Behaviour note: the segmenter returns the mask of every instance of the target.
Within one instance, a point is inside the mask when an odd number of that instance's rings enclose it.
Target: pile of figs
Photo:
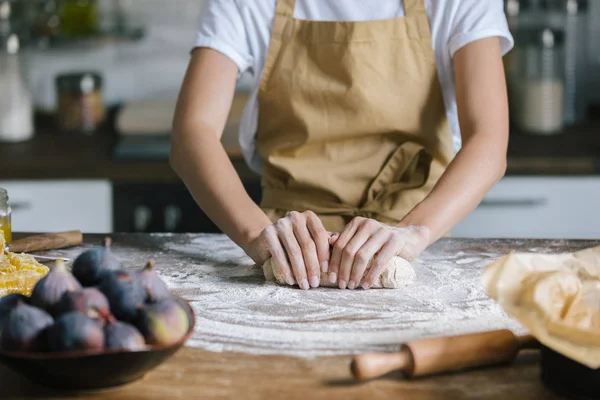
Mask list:
[[[42,352],[105,351],[109,350],[128,351],[142,351],[157,346],[168,346],[176,344],[186,335],[190,327],[190,320],[186,311],[169,291],[154,269],[154,262],[150,260],[144,268],[137,270],[124,270],[118,259],[110,250],[110,238],[106,238],[104,245],[84,252],[77,257],[70,272],[63,262],[57,261],[56,266],[37,283],[29,297],[18,294],[11,294],[0,298],[0,350],[14,352]]]

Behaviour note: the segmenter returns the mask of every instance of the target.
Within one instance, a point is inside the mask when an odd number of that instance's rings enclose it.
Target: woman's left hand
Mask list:
[[[333,249],[329,267],[329,281],[334,284],[337,280],[340,289],[354,289],[360,286],[364,289],[369,289],[383,272],[385,267],[393,257],[398,256],[410,261],[415,259],[429,244],[429,229],[425,227],[414,226],[400,227],[389,226],[372,219],[357,217],[352,220],[340,234],[332,239]],[[365,276],[365,271],[371,262],[371,267]]]

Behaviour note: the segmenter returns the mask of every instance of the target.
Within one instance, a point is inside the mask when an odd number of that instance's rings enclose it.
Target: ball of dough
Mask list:
[[[401,257],[394,257],[388,264],[379,278],[371,288],[377,288],[398,289],[414,283],[416,276],[415,272],[411,264]],[[285,284],[284,280],[275,266],[272,259],[268,259],[263,266],[263,273],[268,281],[273,281],[279,284]],[[329,282],[328,273],[321,273],[321,281],[320,286],[329,287],[337,287],[336,283],[333,284]],[[371,268],[369,264],[367,271]]]

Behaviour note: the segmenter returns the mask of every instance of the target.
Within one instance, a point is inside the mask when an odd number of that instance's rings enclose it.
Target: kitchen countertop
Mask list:
[[[359,383],[352,381],[349,369],[350,356],[337,356],[312,358],[299,358],[277,355],[256,355],[231,352],[210,352],[200,349],[185,347],[171,359],[139,381],[115,390],[93,393],[90,398],[143,399],[229,398],[259,399],[266,398],[310,399],[397,398],[440,398],[507,399],[556,398],[544,388],[539,379],[539,358],[536,352],[522,352],[514,364],[426,378],[410,381],[393,374],[381,379]],[[599,241],[553,240],[481,240],[446,238],[433,245],[427,252],[435,254],[459,253],[470,254],[506,253],[511,250],[537,249],[542,252],[559,252],[574,251],[598,245]],[[128,262],[135,263],[150,256],[156,256],[164,260],[179,258],[176,250],[165,251],[165,244],[181,242],[200,235],[113,234],[114,252],[128,254]],[[48,390],[34,385],[0,365],[0,379],[1,397],[8,399],[45,398],[62,399],[71,397],[67,394]],[[98,235],[84,235],[84,245],[98,244],[102,237]]]
[[[179,178],[169,165],[166,153],[164,158],[148,159],[114,159],[113,150],[119,136],[111,126],[103,129],[93,136],[70,135],[57,132],[51,119],[45,117],[39,122],[35,137],[31,141],[14,144],[1,144],[0,149],[0,180],[9,179],[106,179],[116,182],[143,182],[162,183],[179,182]],[[591,175],[600,174],[600,121],[594,121],[579,127],[568,128],[561,135],[551,136],[535,136],[512,132],[509,145],[507,175]],[[242,179],[256,181],[260,178],[245,165],[237,139],[237,130],[247,95],[241,92],[235,98],[222,141],[235,167]]]

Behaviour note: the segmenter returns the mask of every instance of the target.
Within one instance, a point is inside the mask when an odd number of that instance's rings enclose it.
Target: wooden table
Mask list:
[[[368,382],[356,382],[352,380],[349,367],[351,356],[342,356],[308,359],[283,356],[260,356],[245,354],[209,352],[197,349],[184,348],[161,366],[147,374],[144,379],[122,387],[106,391],[85,394],[86,399],[221,399],[231,398],[248,399],[339,399],[346,400],[358,398],[379,399],[511,399],[558,399],[542,385],[539,376],[539,357],[536,351],[522,352],[514,364],[413,380],[405,380],[397,374]],[[59,399],[73,398],[73,394],[57,392],[36,385],[0,365],[0,399],[28,399],[32,398]],[[597,241],[527,241],[517,242],[524,248],[534,245],[538,248],[550,248],[554,251],[572,251],[597,245]],[[147,235],[118,234],[112,235],[114,242],[136,248],[142,253],[155,246],[156,238],[151,238]],[[487,247],[507,252],[516,241],[488,241],[475,241],[483,250]],[[99,243],[101,235],[85,235],[84,240],[88,243]]]
[[[559,399],[543,387],[539,379],[538,357],[536,353],[523,353],[514,365],[459,373],[411,381],[402,380],[399,375],[391,375],[378,380],[358,383],[352,380],[349,370],[350,357],[329,357],[310,360],[278,356],[258,356],[230,353],[213,353],[195,349],[185,348],[164,364],[139,381],[120,388],[84,395],[91,399],[260,399],[325,399],[329,400],[372,399],[508,399]],[[60,399],[72,398],[71,394],[58,392],[35,386],[4,367],[0,367],[0,399],[27,399],[31,398]]]

